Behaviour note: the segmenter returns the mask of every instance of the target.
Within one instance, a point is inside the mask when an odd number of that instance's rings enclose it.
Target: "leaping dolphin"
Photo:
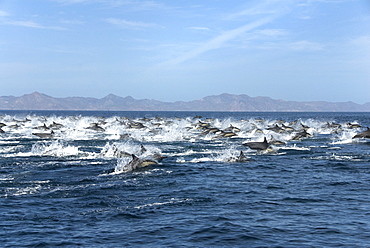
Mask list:
[[[243,145],[249,147],[250,149],[259,150],[266,150],[270,145],[267,141],[266,137],[264,137],[264,141],[262,142],[249,142],[243,143]]]
[[[240,132],[240,129],[236,127],[231,124],[230,125],[230,126],[222,131],[226,132]]]
[[[292,139],[293,140],[299,140],[303,138],[309,137],[313,136],[309,133],[304,129],[304,130],[296,134]]]
[[[367,130],[357,134],[356,135],[352,137],[352,139],[357,138],[370,138],[370,128],[368,127],[367,126]]]
[[[85,128],[88,129],[90,129],[96,131],[103,132],[106,130],[97,124],[99,123],[91,123],[89,127]]]
[[[63,127],[63,125],[59,123],[56,123],[54,120],[53,123],[49,125],[49,128],[52,129],[58,129],[62,127]]]
[[[52,131],[49,133],[31,133],[34,135],[39,137],[40,138],[45,138],[43,139],[48,138],[53,138],[54,134],[54,132]]]
[[[132,155],[132,160],[126,165],[127,169],[127,171],[130,171],[135,170],[141,168],[147,167],[151,165],[158,164],[156,161],[148,159],[142,159],[133,154]]]
[[[235,133],[230,131],[226,131],[220,130],[222,132],[215,137],[218,138],[228,138],[233,137],[238,135],[236,134]]]
[[[350,129],[359,128],[363,127],[362,126],[356,123],[347,123],[347,127]]]
[[[267,130],[273,131],[277,133],[280,133],[286,131],[284,129],[280,127],[276,124],[275,125],[275,126],[267,128]]]

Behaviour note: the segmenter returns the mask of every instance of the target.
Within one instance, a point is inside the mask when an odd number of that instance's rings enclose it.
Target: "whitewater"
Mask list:
[[[210,112],[132,112],[56,111],[0,111],[0,234],[2,247],[126,247],[308,247],[367,247],[370,242],[370,220],[368,210],[370,205],[370,139],[353,137],[370,126],[370,113],[322,113]],[[243,144],[250,142],[262,142],[265,138],[270,142],[267,150],[254,150]],[[130,165],[134,155],[142,161],[151,161],[149,165],[136,169]],[[241,153],[246,158],[238,159]]]

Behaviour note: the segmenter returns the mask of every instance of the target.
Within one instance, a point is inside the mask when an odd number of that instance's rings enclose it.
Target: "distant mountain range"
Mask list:
[[[199,100],[189,101],[164,102],[155,100],[143,99],[139,100],[135,99],[130,96],[122,97],[110,94],[100,99],[88,97],[76,97],[56,98],[37,92],[23,95],[19,97],[11,96],[4,96],[0,97],[0,110],[81,110],[114,111],[236,111],[278,111],[285,112],[290,111],[299,112],[370,112],[370,102],[361,105],[351,102],[334,102],[316,101],[304,102],[277,100],[266,97],[251,97],[244,94],[240,95],[226,94],[226,93],[215,96],[208,96]]]

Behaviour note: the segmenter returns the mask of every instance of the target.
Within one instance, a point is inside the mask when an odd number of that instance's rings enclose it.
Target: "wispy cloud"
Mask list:
[[[280,29],[258,29],[253,32],[249,32],[248,35],[243,36],[241,39],[242,46],[243,48],[262,49],[277,49],[281,48],[282,42],[287,39],[289,38],[290,33],[288,30]]]
[[[76,4],[81,3],[96,2],[96,0],[50,0],[61,4]]]
[[[290,46],[293,50],[302,51],[316,51],[321,50],[323,49],[323,45],[319,43],[315,42],[308,41],[306,40],[301,40],[303,41],[299,41],[291,43]]]
[[[60,23],[70,25],[81,25],[86,23],[86,22],[78,20],[66,20],[64,19],[60,21]]]
[[[364,35],[366,36],[362,36],[354,38],[352,42],[353,42],[353,44],[365,47],[370,49],[370,35]]]
[[[129,21],[124,19],[108,18],[106,19],[105,19],[108,23],[116,25],[122,28],[134,28],[139,29],[146,28],[157,27],[158,25],[153,23],[149,23],[133,21]]]
[[[32,21],[7,21],[2,24],[17,26],[32,28],[43,29],[61,30],[66,30],[66,28],[55,26],[46,26],[36,23]]]
[[[353,39],[350,43],[352,44],[350,45],[354,45],[356,50],[361,52],[361,54],[367,58],[367,63],[370,63],[370,35],[365,35]]]
[[[210,40],[205,42],[206,43],[201,44],[196,48],[181,55],[176,58],[167,61],[161,64],[161,66],[171,65],[175,65],[189,60],[194,58],[208,51],[220,48],[227,42],[236,38],[240,35],[244,33],[259,27],[273,20],[272,16],[267,18],[263,18],[253,22],[231,30],[225,32]]]
[[[162,2],[157,1],[153,1],[133,0],[116,0],[114,1],[106,1],[106,3],[104,3],[113,7],[125,6],[130,5],[135,10],[140,10],[138,11],[147,10],[172,10],[177,8],[173,7],[167,5]]]
[[[225,19],[234,19],[239,18],[245,16],[268,15],[275,14],[273,15],[285,13],[287,10],[287,6],[289,6],[291,1],[292,0],[264,0],[266,1],[261,1],[257,4],[251,7],[247,7],[238,12],[232,13],[225,16]]]
[[[261,29],[263,30],[258,30],[256,33],[259,35],[264,36],[275,37],[284,36],[288,34],[288,31],[287,31],[283,29]]]
[[[193,30],[208,31],[210,31],[210,28],[204,27],[188,27],[188,29]]]
[[[130,6],[135,10],[170,10],[175,8],[165,5],[165,4],[158,1],[154,1],[132,0],[50,0],[58,3],[63,5],[84,4],[97,4],[114,8],[124,6]]]
[[[11,15],[10,14],[4,11],[0,10],[0,17],[3,17]]]

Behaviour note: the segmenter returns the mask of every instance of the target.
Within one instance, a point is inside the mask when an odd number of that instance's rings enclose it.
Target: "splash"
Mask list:
[[[66,145],[61,141],[60,140],[56,140],[56,141],[49,142],[41,141],[43,142],[38,142],[32,146],[31,153],[31,154],[35,155],[44,156],[55,156],[59,157],[70,156],[77,156],[79,153],[78,147]]]

